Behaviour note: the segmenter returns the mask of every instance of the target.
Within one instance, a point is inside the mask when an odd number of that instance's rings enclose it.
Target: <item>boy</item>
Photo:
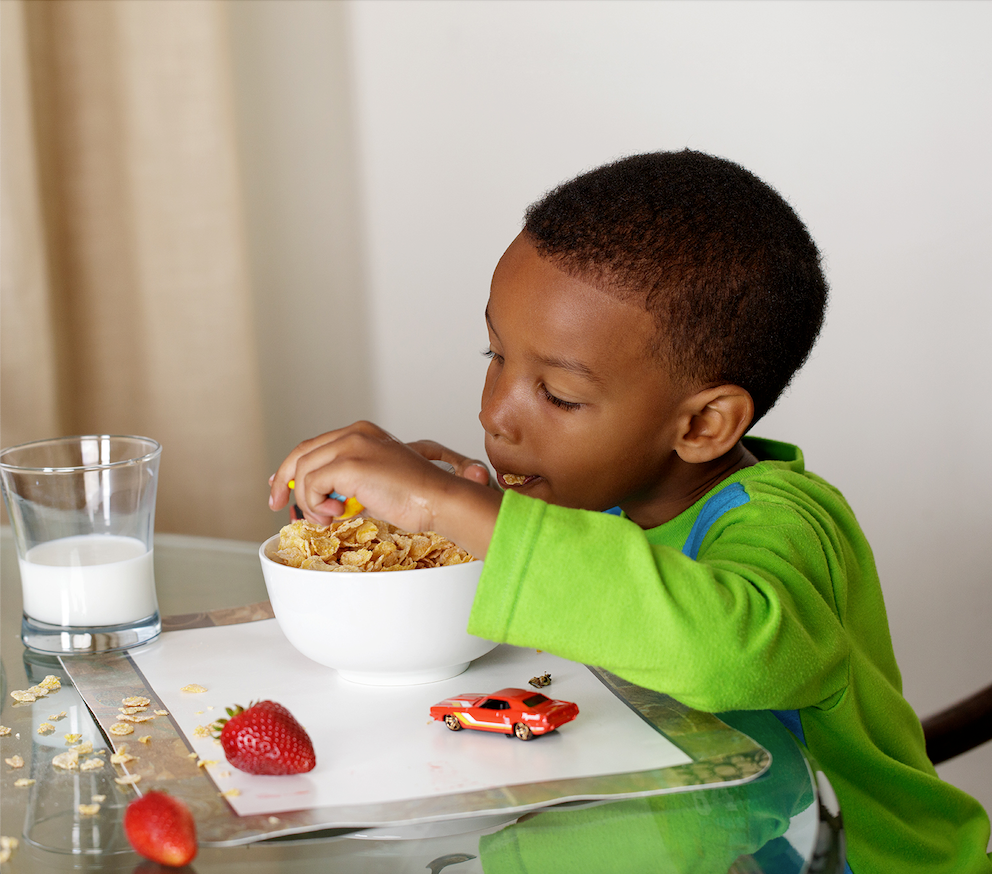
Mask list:
[[[938,779],[926,756],[919,722],[903,697],[871,551],[839,492],[806,470],[798,448],[744,435],[771,406],[809,354],[822,322],[827,292],[816,247],[801,221],[780,196],[746,170],[726,160],[688,151],[633,156],[582,175],[556,189],[528,210],[524,227],[497,264],[486,311],[491,357],[479,415],[499,491],[489,488],[484,467],[433,443],[403,444],[368,422],[331,432],[297,446],[271,480],[270,507],[285,507],[292,478],[299,507],[310,520],[326,524],[343,506],[330,492],[355,496],[372,514],[408,530],[436,530],[486,560],[468,630],[482,637],[540,649],[600,667],[705,711],[773,709],[819,762],[837,791],[845,824],[850,868],[855,872],[988,872],[989,819],[977,802]],[[439,457],[454,464],[461,478],[444,474],[426,460]]]

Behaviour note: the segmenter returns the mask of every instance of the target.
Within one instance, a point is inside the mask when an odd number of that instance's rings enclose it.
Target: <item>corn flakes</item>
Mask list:
[[[329,526],[319,526],[304,520],[298,520],[282,528],[276,557],[290,567],[337,572],[408,570],[458,564],[476,560],[473,556],[436,532],[409,533],[383,521],[355,515],[349,519],[333,521]]]

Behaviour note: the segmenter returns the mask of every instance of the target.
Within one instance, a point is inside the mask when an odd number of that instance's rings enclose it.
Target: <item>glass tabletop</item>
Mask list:
[[[604,803],[573,803],[524,814],[508,822],[505,817],[453,820],[401,827],[318,831],[230,847],[203,847],[188,870],[207,872],[450,872],[456,874],[531,872],[571,874],[648,871],[791,874],[842,870],[843,836],[831,789],[787,731],[770,713],[733,713],[720,718],[764,746],[772,754],[772,765],[762,776],[741,785],[701,789]],[[28,652],[20,641],[21,595],[16,553],[8,528],[0,531],[0,641],[3,707],[0,723],[11,731],[0,740],[3,757],[23,766],[5,762],[0,773],[0,834],[19,841],[4,869],[13,872],[93,871],[149,873],[156,870],[130,850],[120,822],[132,791],[114,782],[112,769],[64,772],[52,766],[52,758],[64,749],[63,734],[100,731],[58,659]],[[159,533],[155,540],[155,571],[160,613],[180,626],[195,622],[193,616],[262,602],[267,598],[255,544]],[[50,674],[63,682],[55,715],[55,703],[16,704],[8,692],[36,684]],[[51,738],[37,734],[38,721],[59,715],[59,729]],[[95,794],[105,796],[98,816],[87,816],[78,809]]]

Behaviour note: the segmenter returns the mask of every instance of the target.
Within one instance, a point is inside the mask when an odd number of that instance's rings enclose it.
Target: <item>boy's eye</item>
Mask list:
[[[567,410],[577,410],[583,405],[580,403],[566,401],[553,395],[546,387],[542,386],[542,391],[545,397],[549,402],[562,409]]]

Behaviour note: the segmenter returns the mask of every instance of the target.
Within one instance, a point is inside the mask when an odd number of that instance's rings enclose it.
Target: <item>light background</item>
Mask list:
[[[823,250],[833,296],[824,332],[809,364],[755,433],[800,444],[811,468],[841,487],[873,542],[908,698],[923,716],[989,683],[992,665],[988,640],[992,603],[992,515],[988,501],[992,415],[986,396],[990,372],[989,236],[992,229],[992,52],[992,5],[973,2],[593,2],[366,0],[230,3],[243,162],[272,468],[298,440],[361,417],[372,418],[405,440],[430,436],[476,457],[484,454],[477,413],[485,362],[483,310],[493,265],[519,229],[522,210],[548,188],[584,169],[631,152],[691,147],[732,158],[756,172],[792,201]],[[992,750],[985,748],[941,768],[942,774],[992,806]]]

